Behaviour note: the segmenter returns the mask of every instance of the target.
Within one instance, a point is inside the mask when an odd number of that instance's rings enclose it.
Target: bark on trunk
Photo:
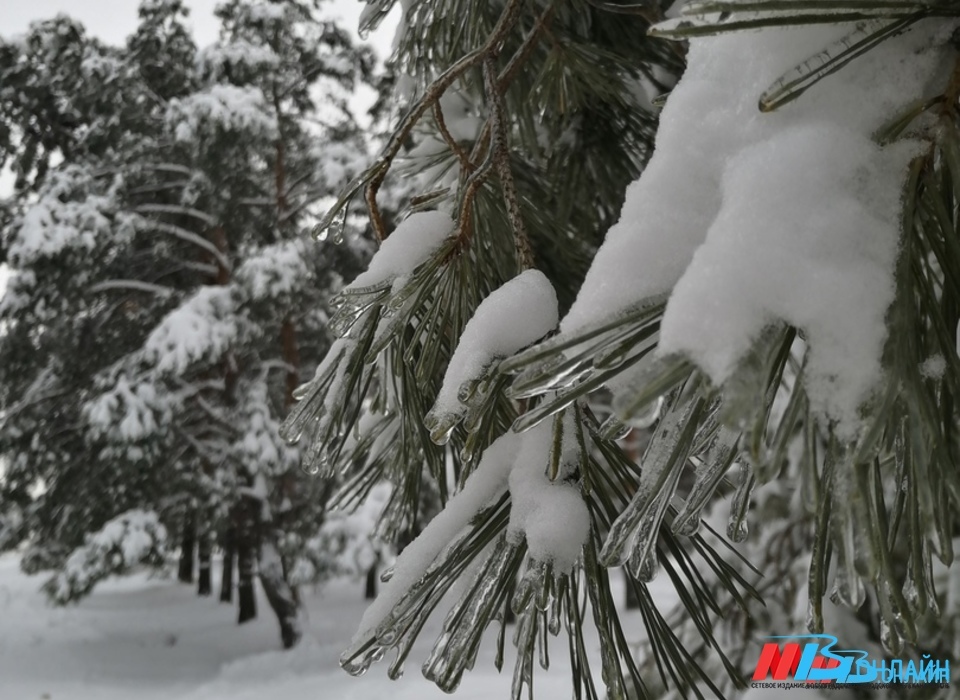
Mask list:
[[[256,505],[249,502],[245,497],[237,506],[236,516],[237,538],[236,542],[238,563],[238,586],[239,614],[238,623],[241,624],[256,617],[256,599],[254,578],[256,574],[257,540]]]
[[[256,617],[256,599],[254,583],[255,567],[255,548],[251,541],[241,541],[238,546],[238,603],[239,609],[238,624],[242,624]]]
[[[208,535],[204,535],[199,538],[198,555],[198,595],[203,596],[210,596],[212,593],[211,568],[211,543]]]
[[[236,550],[234,544],[234,538],[232,530],[226,536],[223,548],[222,576],[221,580],[220,601],[228,603],[232,602],[233,592],[233,578],[236,555]]]
[[[195,521],[194,514],[190,513],[185,520],[183,532],[178,572],[178,580],[185,583],[193,583],[193,578],[194,559],[195,545]]]
[[[259,574],[262,587],[269,603],[278,618],[283,648],[289,649],[295,646],[303,637],[296,591],[287,581],[281,557],[273,543],[267,539],[261,546]]]
[[[372,600],[376,598],[377,594],[378,568],[376,563],[368,569],[366,574],[365,589],[365,594],[364,596],[366,600]]]

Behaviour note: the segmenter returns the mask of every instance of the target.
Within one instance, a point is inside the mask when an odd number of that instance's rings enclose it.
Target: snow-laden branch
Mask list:
[[[226,256],[217,248],[215,244],[199,235],[182,227],[164,222],[145,220],[139,224],[141,230],[153,230],[164,233],[170,234],[180,239],[198,246],[210,253],[226,270],[230,270],[231,266]]]
[[[157,213],[163,213],[189,216],[202,221],[212,227],[217,225],[217,221],[207,213],[197,209],[180,205],[158,204],[143,204],[136,207],[135,211],[142,214]]]
[[[89,293],[96,293],[113,290],[132,290],[145,292],[165,297],[174,293],[173,289],[165,286],[129,279],[117,279],[97,283],[89,288]]]

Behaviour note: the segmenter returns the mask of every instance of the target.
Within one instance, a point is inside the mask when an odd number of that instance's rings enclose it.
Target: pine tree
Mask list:
[[[396,533],[413,521],[424,489],[435,489],[445,507],[402,554],[341,660],[346,671],[360,674],[391,649],[390,677],[397,677],[425,620],[459,577],[470,576],[423,668],[424,675],[450,692],[473,664],[484,627],[500,626],[497,664],[502,663],[507,609],[516,613],[514,697],[531,685],[535,654],[546,664],[549,634],[567,631],[576,697],[597,697],[584,639],[586,605],[600,641],[602,678],[610,697],[721,694],[742,686],[750,665],[746,642],[770,634],[830,633],[829,622],[853,621],[891,657],[958,659],[952,563],[956,505],[957,270],[958,4],[953,0],[889,3],[693,2],[667,21],[668,4],[448,0],[405,4],[396,44],[397,94],[404,107],[378,161],[348,188],[318,228],[322,235],[360,191],[381,246],[367,271],[341,293],[331,327],[339,337],[283,426],[287,438],[304,441],[313,470],[345,476],[336,500],[348,502],[385,477],[394,487],[380,530]],[[622,569],[637,594],[649,641],[649,659],[637,667],[610,593],[608,567]],[[431,181],[409,199],[407,218],[391,226],[380,213],[378,190],[405,166]],[[679,618],[658,610],[645,585],[664,570],[681,599]],[[635,428],[655,428],[641,459],[636,460],[619,440]],[[710,525],[709,508],[725,494],[731,497],[726,539]],[[741,621],[738,644],[724,646],[718,636],[719,617]],[[373,27],[395,3],[369,1],[362,24]],[[742,545],[773,578],[765,581],[729,542]],[[826,593],[848,612],[823,620]]]
[[[223,29],[219,43],[198,51],[183,26],[184,3],[147,1],[141,5],[141,24],[124,49],[105,49],[67,20],[36,24],[23,45],[3,44],[5,84],[11,92],[3,115],[18,173],[17,208],[4,232],[5,256],[14,273],[2,305],[2,451],[9,461],[2,500],[29,514],[26,523],[4,529],[29,540],[33,568],[58,568],[49,590],[60,603],[86,594],[99,578],[140,563],[103,554],[106,543],[122,541],[126,522],[147,517],[158,523],[152,545],[140,558],[154,564],[181,543],[181,579],[192,579],[197,552],[200,594],[210,594],[210,547],[214,537],[227,541],[238,555],[239,621],[255,616],[255,576],[278,616],[285,647],[300,639],[297,596],[289,575],[325,519],[327,486],[299,477],[299,453],[281,442],[277,429],[294,387],[311,371],[328,344],[329,291],[355,272],[365,248],[352,221],[345,222],[348,244],[307,244],[299,234],[320,200],[330,196],[364,164],[365,145],[344,101],[355,83],[369,75],[370,60],[336,25],[316,19],[311,3],[234,0],[219,8]],[[79,72],[100,71],[105,87],[94,102],[85,102]],[[68,130],[59,112],[38,124],[34,101],[72,107]],[[54,134],[37,149],[32,131]],[[43,81],[23,66],[43,66]]]

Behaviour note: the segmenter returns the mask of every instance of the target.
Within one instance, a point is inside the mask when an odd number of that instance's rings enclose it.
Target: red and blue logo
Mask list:
[[[838,640],[834,635],[820,634],[768,637],[767,639],[785,641],[764,643],[752,678],[753,682],[764,681],[771,678],[775,681],[799,683],[834,683],[853,684],[876,683],[947,684],[950,679],[949,661],[932,659],[929,654],[924,654],[920,661],[895,659],[890,661],[870,659],[867,651],[856,649],[837,649]]]

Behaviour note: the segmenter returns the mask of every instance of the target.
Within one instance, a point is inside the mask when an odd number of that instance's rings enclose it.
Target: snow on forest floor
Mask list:
[[[352,635],[365,607],[361,582],[339,579],[321,588],[302,591],[309,620],[303,645],[291,652],[279,651],[278,626],[261,592],[258,598],[259,618],[240,627],[235,624],[236,607],[196,596],[193,588],[170,579],[150,578],[146,573],[105,581],[82,603],[64,608],[51,607],[39,589],[47,575],[29,577],[21,573],[14,555],[0,556],[0,700],[249,700],[275,697],[287,700],[432,700],[449,697],[421,677],[419,668],[439,630],[442,616],[432,618],[409,660],[405,677],[394,683],[387,679],[385,662],[375,666],[363,678],[352,678],[338,667],[338,656]],[[453,700],[508,699],[514,659],[507,657],[502,675],[493,667],[494,631],[490,629],[473,672],[467,674]],[[554,641],[550,672],[535,669],[535,698],[570,698],[569,663],[562,638]],[[628,636],[639,641],[644,634],[638,613],[626,613],[623,619]],[[668,582],[662,582],[657,598],[667,601],[674,599]]]

